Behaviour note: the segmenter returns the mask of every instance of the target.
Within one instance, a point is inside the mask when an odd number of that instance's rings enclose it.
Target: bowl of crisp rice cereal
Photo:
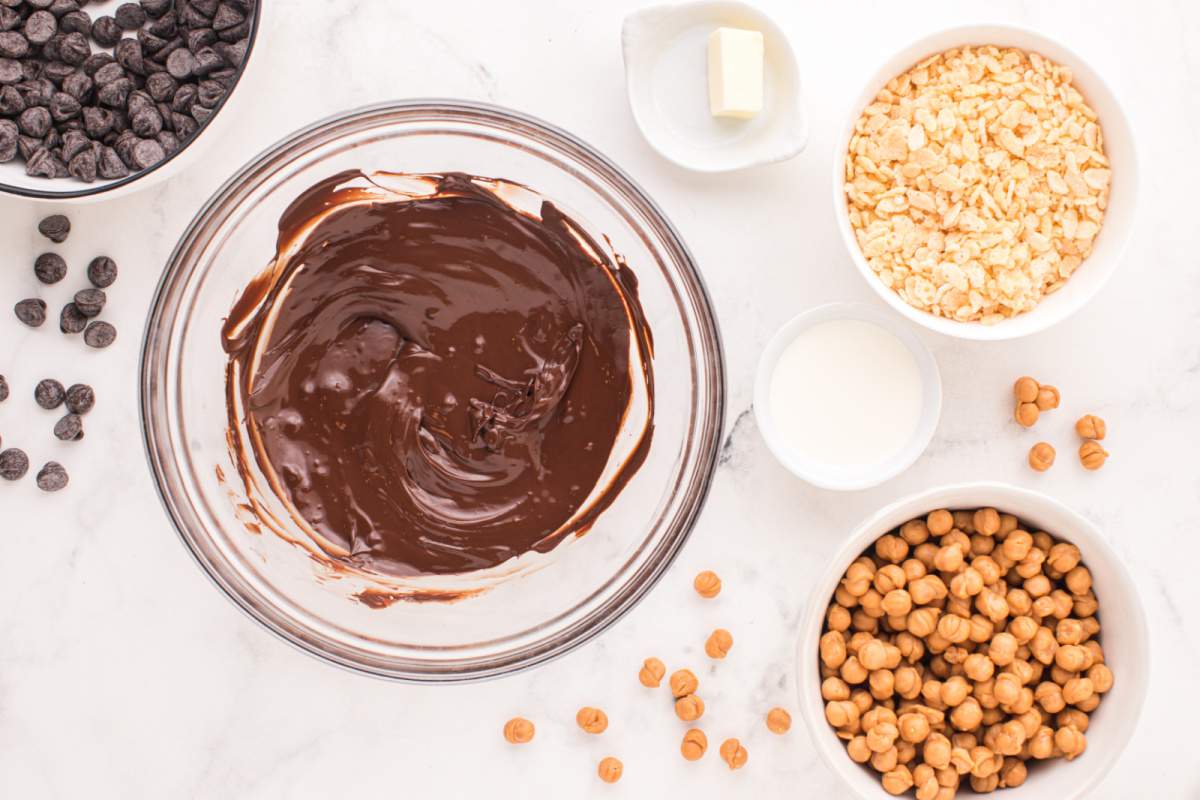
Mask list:
[[[1097,294],[1117,266],[1131,231],[1138,179],[1136,154],[1128,120],[1108,85],[1086,62],[1058,42],[1027,29],[1002,24],[956,27],[922,38],[885,61],[856,100],[838,142],[833,173],[834,213],[851,258],[866,280],[890,306],[917,323],[946,335],[977,340],[1010,339],[1038,332],[1070,316]]]

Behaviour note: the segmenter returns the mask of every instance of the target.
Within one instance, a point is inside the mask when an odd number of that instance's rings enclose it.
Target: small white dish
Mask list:
[[[1089,302],[1101,290],[1120,262],[1131,232],[1136,205],[1139,177],[1134,137],[1125,114],[1111,88],[1087,62],[1059,42],[1033,30],[1013,25],[984,24],[954,27],[925,36],[886,59],[854,100],[836,142],[832,166],[832,185],[835,216],[845,247],[861,275],[886,303],[913,322],[944,335],[971,340],[993,341],[1016,338],[1037,333],[1069,317]],[[963,322],[940,317],[911,306],[879,279],[864,258],[850,224],[844,187],[845,156],[856,121],[875,95],[892,79],[930,55],[967,44],[1013,47],[1029,52],[1035,52],[1072,69],[1074,85],[1098,115],[1113,173],[1108,206],[1103,225],[1090,255],[1058,291],[1046,297],[1032,310],[997,323]]]
[[[769,449],[779,462],[795,475],[820,488],[838,490],[861,490],[880,484],[911,466],[927,447],[937,426],[940,415],[942,398],[940,373],[935,359],[915,334],[892,315],[874,306],[857,303],[833,303],[811,309],[796,316],[778,330],[766,346],[758,365],[754,389],[754,412],[758,427]],[[770,400],[772,378],[781,355],[801,333],[819,324],[836,320],[858,320],[874,324],[896,337],[911,353],[919,370],[922,393],[920,416],[912,436],[902,448],[884,460],[868,464],[836,465],[814,460],[789,445],[781,434],[775,419]]]
[[[850,759],[844,744],[825,720],[818,652],[818,643],[830,599],[849,564],[879,537],[909,520],[937,509],[974,509],[988,506],[1014,515],[1027,524],[1077,545],[1092,576],[1102,627],[1099,637],[1106,660],[1116,679],[1089,721],[1086,753],[1071,761],[1030,762],[1029,776],[1021,786],[1006,789],[997,795],[1005,800],[1073,800],[1089,796],[1116,761],[1134,733],[1145,699],[1149,677],[1149,634],[1145,615],[1136,587],[1121,558],[1091,521],[1045,494],[997,482],[980,482],[942,486],[902,498],[878,511],[855,530],[815,583],[802,620],[797,648],[797,679],[798,703],[817,751],[853,794],[865,800],[886,800],[891,796],[881,787],[879,773]]]
[[[630,14],[623,23],[622,38],[628,97],[635,120],[648,142],[664,157],[685,168],[703,172],[722,172],[789,159],[801,152],[807,141],[807,120],[802,107],[800,79],[795,57],[785,33],[768,17],[750,5],[738,2],[696,2],[652,7]],[[757,30],[764,35],[764,108],[752,119],[715,118],[709,112],[707,74],[707,37],[720,26]]]

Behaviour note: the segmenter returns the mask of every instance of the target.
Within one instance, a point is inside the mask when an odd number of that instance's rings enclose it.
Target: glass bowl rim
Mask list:
[[[727,395],[727,373],[724,350],[715,308],[695,258],[663,210],[629,174],[589,144],[550,122],[500,105],[456,99],[420,98],[360,106],[333,114],[290,133],[258,153],[218,187],[191,219],[169,256],[152,297],[143,334],[139,365],[139,411],[145,452],[157,496],[181,543],[202,571],[234,605],[262,627],[295,648],[322,661],[356,673],[408,683],[431,684],[472,682],[519,673],[561,657],[599,636],[633,609],[663,577],[690,536],[710,493],[723,441]],[[198,232],[239,193],[237,189],[271,162],[298,147],[308,147],[324,131],[381,114],[421,113],[520,126],[519,136],[540,135],[556,151],[582,161],[616,188],[652,226],[667,248],[668,260],[679,267],[671,275],[692,301],[698,358],[708,372],[709,401],[696,407],[701,420],[688,436],[696,436],[699,461],[683,490],[680,508],[663,518],[665,548],[659,555],[633,567],[627,580],[615,586],[610,596],[566,629],[514,651],[487,657],[483,665],[442,671],[380,668],[332,652],[279,623],[289,615],[273,607],[262,608],[229,584],[193,543],[188,520],[182,519],[178,506],[191,504],[172,496],[167,486],[187,482],[175,449],[170,444],[171,414],[164,401],[168,391],[159,385],[172,350],[173,332],[162,329],[162,320],[179,314],[179,298],[168,299],[180,276],[179,266],[186,251],[198,241]],[[199,521],[192,510],[190,522]],[[207,537],[206,525],[198,525]]]

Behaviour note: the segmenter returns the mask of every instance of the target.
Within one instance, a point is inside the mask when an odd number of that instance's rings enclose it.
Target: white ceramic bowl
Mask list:
[[[825,721],[818,661],[818,643],[829,601],[847,566],[879,537],[906,521],[939,508],[964,509],[991,507],[1016,515],[1026,523],[1079,546],[1083,563],[1092,573],[1102,627],[1100,637],[1106,661],[1115,675],[1114,686],[1091,716],[1085,753],[1072,761],[1035,762],[1024,785],[1002,791],[1004,800],[1067,800],[1087,796],[1117,760],[1137,726],[1146,692],[1149,673],[1148,630],[1142,605],[1133,582],[1115,551],[1092,522],[1046,495],[1005,484],[984,482],[945,486],[906,497],[880,510],[857,528],[817,582],[802,621],[797,654],[799,705],[815,746],[830,767],[861,799],[880,800],[890,797],[880,786],[878,773],[849,759],[844,745]]]
[[[236,126],[240,107],[253,101],[238,90],[245,84],[247,74],[262,58],[256,58],[258,35],[265,28],[278,3],[262,0],[256,3],[248,48],[240,71],[234,85],[216,107],[214,115],[181,149],[149,168],[132,172],[122,179],[99,179],[89,184],[73,178],[48,178],[27,176],[22,158],[0,164],[0,193],[49,204],[79,204],[111,199],[150,187],[178,174],[199,159],[205,149]],[[117,0],[90,3],[84,10],[95,19],[102,15],[111,15],[121,3]]]
[[[932,354],[907,326],[883,309],[862,303],[833,303],[811,309],[796,316],[779,329],[768,343],[759,361],[754,388],[754,410],[757,425],[770,451],[793,474],[820,488],[840,490],[865,489],[883,482],[908,468],[926,449],[936,428],[940,415],[942,396],[939,368]],[[915,359],[920,373],[923,390],[921,416],[913,435],[904,448],[886,460],[862,466],[839,466],[826,464],[806,457],[784,441],[779,432],[770,404],[770,389],[772,376],[781,355],[802,331],[821,323],[849,319],[872,323],[894,335],[907,347]]]
[[[720,172],[785,160],[799,154],[807,142],[807,121],[802,105],[799,72],[794,54],[785,33],[761,11],[742,2],[705,1],[645,8],[628,16],[623,24],[622,43],[629,103],[635,120],[647,140],[662,156],[687,169],[705,172]],[[749,120],[713,118],[709,110],[707,76],[707,38],[718,26],[758,30],[764,35],[764,107],[761,113]]]
[[[867,282],[889,305],[914,322],[945,335],[974,340],[1002,340],[1033,334],[1069,317],[1096,295],[1117,267],[1127,243],[1134,218],[1139,177],[1133,133],[1121,107],[1105,80],[1084,60],[1058,42],[1032,30],[1016,26],[990,24],[955,27],[935,33],[910,44],[885,61],[852,104],[836,143],[832,172],[833,200],[838,227],[852,260]],[[1113,173],[1109,202],[1102,228],[1090,255],[1060,290],[1042,300],[1036,309],[992,325],[949,320],[912,307],[882,283],[868,265],[851,229],[844,189],[844,158],[855,123],[864,109],[887,82],[929,55],[967,44],[1008,46],[1038,53],[1072,69],[1075,85],[1098,115]]]

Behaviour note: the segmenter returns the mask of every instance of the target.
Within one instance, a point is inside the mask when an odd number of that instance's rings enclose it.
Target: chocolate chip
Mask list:
[[[173,8],[173,0],[141,0],[141,5],[147,15],[152,18],[159,18]]]
[[[114,61],[103,66],[94,74],[93,79],[96,86],[101,87],[126,77],[125,69],[119,64]]]
[[[232,5],[228,3],[221,3],[212,18],[212,27],[219,32],[232,28],[240,24],[245,20],[245,16],[237,9]]]
[[[177,81],[169,74],[165,72],[161,73],[156,73],[148,77],[146,81],[146,90],[153,99],[158,102],[164,102],[173,96],[178,86]]]
[[[118,24],[124,29],[130,31],[135,31],[141,28],[146,22],[147,18],[147,14],[139,4],[135,3],[124,3],[117,8],[114,14],[114,18]]]
[[[197,102],[189,110],[193,118],[202,126],[209,119],[210,119],[213,113],[212,109],[208,108]]]
[[[93,54],[86,59],[82,67],[85,74],[89,76],[93,76],[98,72],[100,68],[115,61],[112,55],[109,53],[101,51]]]
[[[24,79],[24,71],[20,62],[7,58],[0,58],[0,84],[12,84],[17,83]]]
[[[60,382],[54,379],[43,379],[35,386],[34,395],[36,404],[45,410],[54,410],[64,403],[66,395],[66,390]]]
[[[173,77],[180,80],[185,79],[193,75],[197,62],[193,53],[186,49],[177,49],[169,55],[166,61],[167,72]]]
[[[34,264],[34,272],[39,281],[48,285],[55,284],[64,278],[67,272],[67,265],[64,259],[56,253],[47,252],[38,256]]]
[[[93,85],[93,80],[81,70],[73,73],[64,80],[62,85],[63,91],[73,97],[81,103],[88,101],[91,97]]]
[[[188,48],[198,55],[201,50],[218,42],[217,34],[209,27],[193,28],[185,33],[185,40]]]
[[[69,477],[64,467],[57,462],[52,461],[46,463],[37,474],[36,481],[38,488],[46,492],[56,492],[66,487],[69,481]]]
[[[88,277],[91,283],[98,288],[107,288],[115,282],[118,274],[118,268],[116,262],[108,256],[98,256],[89,263],[87,270]]]
[[[87,136],[82,132],[78,130],[68,130],[62,136],[63,141],[61,146],[63,158],[69,160],[73,158],[82,152],[91,148],[91,142]]]
[[[16,481],[23,477],[28,470],[29,462],[27,455],[21,450],[16,448],[11,448],[0,452],[0,478],[10,481]]]
[[[14,309],[15,314],[20,321],[30,327],[40,327],[45,321],[46,304],[43,300],[30,298],[22,300],[15,304]]]
[[[98,89],[97,96],[100,103],[114,109],[124,107],[133,88],[133,82],[125,77],[104,84]]]
[[[77,292],[74,298],[74,304],[81,314],[87,317],[95,317],[101,312],[106,302],[106,295],[101,289],[95,288],[89,288]]]
[[[0,116],[16,116],[26,109],[26,105],[25,100],[19,91],[13,86],[4,86],[0,88]]]
[[[43,45],[50,41],[57,31],[57,20],[49,11],[40,10],[34,12],[26,19],[23,30],[26,39],[32,44]]]
[[[137,40],[124,37],[114,48],[114,56],[117,62],[130,72],[140,75],[145,75],[145,67],[143,59],[143,45]]]
[[[30,45],[28,41],[22,33],[17,31],[5,31],[0,33],[0,55],[6,58],[15,59],[24,58],[30,51]]]
[[[59,30],[69,33],[77,32],[90,37],[92,30],[92,21],[90,16],[85,12],[78,10],[65,13],[59,20]]]
[[[40,106],[36,106],[27,109],[19,116],[17,122],[20,129],[24,134],[36,138],[44,137],[49,131],[52,121],[50,110]]]
[[[86,384],[74,384],[66,390],[65,399],[68,410],[75,414],[84,415],[91,411],[95,404],[95,394],[93,388]]]
[[[9,31],[19,27],[23,19],[23,15],[0,2],[0,31]]]
[[[132,153],[133,162],[139,169],[146,169],[161,161],[166,157],[162,147],[155,139],[142,139],[134,145]]]
[[[91,54],[91,46],[86,36],[81,33],[73,32],[67,34],[61,41],[60,48],[61,60],[70,66],[81,66]]]
[[[220,3],[220,0],[192,0],[191,5],[193,8],[205,17],[209,18],[213,17]]]
[[[148,30],[156,36],[167,39],[172,39],[178,35],[178,24],[175,15],[164,15],[164,16],[148,25]]]
[[[65,441],[76,441],[83,438],[84,434],[82,420],[77,414],[67,414],[56,423],[53,429],[54,436],[60,440]]]
[[[3,375],[0,375],[0,402],[5,401],[9,395],[9,387],[7,381]]]
[[[68,163],[67,168],[70,175],[85,183],[91,183],[95,181],[98,175],[97,157],[90,149],[73,156]]]
[[[164,151],[168,156],[178,151],[180,144],[178,137],[172,131],[162,130],[155,138],[162,147]]]
[[[65,241],[70,233],[71,227],[69,219],[65,215],[57,214],[43,218],[38,225],[38,231],[44,236],[54,243],[61,243]]]
[[[98,172],[101,177],[108,179],[113,179],[122,178],[128,176],[130,172],[129,168],[124,164],[118,155],[111,146],[104,146],[101,152],[98,164]]]
[[[108,347],[115,341],[117,333],[115,327],[109,323],[102,321],[97,321],[89,324],[84,333],[84,341],[88,346],[99,349]]]
[[[87,318],[79,312],[74,303],[68,303],[63,309],[60,315],[60,331],[65,334],[74,334],[79,333],[84,330],[88,322]]]
[[[225,88],[218,82],[214,80],[207,80],[199,83],[198,94],[199,103],[209,109],[214,108],[225,94]]]
[[[4,163],[14,159],[18,148],[19,134],[17,125],[10,120],[0,119],[0,163]]]
[[[87,0],[82,0],[80,3],[75,0],[52,0],[49,10],[52,14],[60,19],[67,14],[79,11],[82,4],[86,4]]]
[[[112,16],[105,15],[98,18],[93,22],[92,31],[92,38],[101,46],[106,48],[115,46],[121,39],[123,35],[122,28]]]
[[[152,55],[166,46],[168,40],[161,37],[156,36],[147,29],[141,29],[137,35],[137,41],[140,45],[141,51],[143,55]]]
[[[50,113],[54,121],[61,122],[76,118],[81,113],[81,105],[79,101],[71,95],[64,92],[56,92],[51,99],[50,109]]]
[[[49,80],[53,87],[61,87],[63,80],[75,71],[75,67],[61,61],[57,60],[52,62],[45,64],[41,72],[42,77]]]

